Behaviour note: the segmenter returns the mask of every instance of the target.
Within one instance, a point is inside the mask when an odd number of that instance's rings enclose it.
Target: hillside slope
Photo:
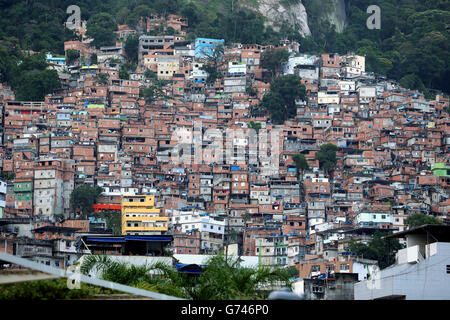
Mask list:
[[[264,44],[277,43],[282,37],[298,41],[302,52],[315,53],[331,52],[346,53],[350,51],[366,55],[367,69],[401,81],[404,86],[425,91],[425,87],[450,92],[450,34],[447,28],[450,24],[450,1],[446,0],[175,0],[60,0],[0,0],[0,81],[7,81],[11,72],[11,64],[20,59],[19,48],[63,54],[63,42],[76,37],[62,25],[67,19],[66,8],[73,4],[80,6],[82,19],[87,20],[99,13],[107,13],[115,23],[134,25],[142,14],[153,13],[163,14],[174,13],[189,18],[188,40],[201,37],[224,38],[227,42],[256,43]],[[381,30],[370,30],[366,28],[367,6],[376,4],[381,8]]]

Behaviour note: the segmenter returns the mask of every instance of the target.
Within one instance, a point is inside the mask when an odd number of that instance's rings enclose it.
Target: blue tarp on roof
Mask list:
[[[172,238],[170,237],[166,237],[148,236],[125,236],[125,240],[150,241],[161,241],[168,242],[172,241]]]

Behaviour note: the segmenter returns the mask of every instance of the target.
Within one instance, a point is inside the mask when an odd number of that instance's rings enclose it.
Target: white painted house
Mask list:
[[[406,238],[407,247],[397,252],[395,264],[382,270],[373,276],[371,280],[365,280],[355,284],[354,293],[355,300],[390,299],[415,300],[450,300],[450,226],[440,225],[425,225],[388,236],[386,238]]]

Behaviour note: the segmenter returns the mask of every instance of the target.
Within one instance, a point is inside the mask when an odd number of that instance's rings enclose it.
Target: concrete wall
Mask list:
[[[420,263],[406,263],[387,268],[381,271],[373,280],[360,282],[355,285],[355,300],[367,300],[394,295],[404,295],[406,300],[450,300],[450,276],[446,271],[446,267],[450,262],[450,243],[437,243],[430,246],[430,252],[435,253]]]

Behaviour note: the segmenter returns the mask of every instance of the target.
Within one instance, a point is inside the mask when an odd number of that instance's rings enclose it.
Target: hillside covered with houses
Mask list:
[[[433,216],[438,223],[448,224],[450,208],[450,133],[449,98],[440,93],[426,98],[421,92],[404,88],[396,81],[366,70],[366,57],[351,52],[307,54],[296,40],[281,39],[277,44],[240,43],[211,38],[187,37],[190,20],[181,15],[153,15],[140,18],[136,28],[123,24],[116,25],[114,45],[104,46],[91,36],[84,20],[75,30],[79,39],[64,42],[64,53],[29,51],[19,68],[40,72],[32,91],[15,91],[7,81],[0,84],[0,251],[24,257],[55,267],[66,268],[87,253],[152,256],[201,255],[223,252],[251,257],[260,265],[298,268],[300,278],[308,279],[319,274],[348,272],[362,275],[395,262],[379,257],[361,257],[356,250],[355,242],[367,246],[374,237],[407,230],[411,216]],[[37,98],[33,101],[20,99],[31,95]]]

